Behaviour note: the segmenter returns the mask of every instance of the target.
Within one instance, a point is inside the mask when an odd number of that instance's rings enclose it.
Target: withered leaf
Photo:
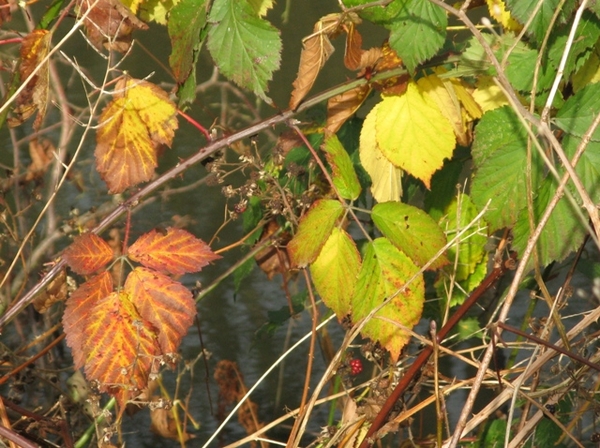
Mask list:
[[[9,2],[8,0],[0,0],[0,26],[4,23],[5,23],[11,20],[11,2],[14,6],[14,1]]]
[[[339,130],[346,120],[350,118],[363,103],[368,96],[372,89],[368,83],[353,89],[336,96],[329,99],[327,105],[327,120],[325,130],[327,135],[335,134]]]
[[[63,301],[67,298],[67,290],[68,292],[66,270],[63,269],[49,284],[47,288],[40,294],[36,298],[33,304],[35,309],[38,313],[43,314],[54,304],[58,302]]]
[[[9,120],[9,126],[18,126],[31,117],[36,110],[38,110],[38,114],[34,122],[33,129],[38,130],[46,113],[48,98],[49,68],[46,57],[49,51],[52,34],[46,30],[37,29],[33,31],[23,39],[20,52],[21,64],[19,69],[21,81],[24,82],[35,70],[35,74],[18,96],[16,102],[16,106],[13,111],[16,116]]]
[[[92,0],[78,0],[77,5],[79,14],[83,15],[93,6],[83,23],[86,29],[88,38],[93,45],[98,49],[104,47],[124,53],[128,50],[132,42],[132,32],[135,30],[144,30],[148,28],[146,24],[140,20],[125,6],[118,0],[100,0],[96,3]]]
[[[344,63],[347,68],[351,70],[356,70],[365,66],[361,66],[361,57],[363,52],[362,47],[362,35],[357,31],[354,23],[350,22],[345,28],[347,33],[346,38],[346,43],[344,59]]]
[[[29,142],[29,151],[31,159],[31,163],[26,172],[25,180],[29,181],[34,179],[38,179],[44,176],[53,159],[53,154],[55,150],[54,146],[50,140],[46,139],[39,139],[35,138]]]
[[[390,78],[380,83],[373,83],[374,87],[379,90],[384,94],[389,95],[400,95],[406,91],[409,78],[408,74]],[[378,72],[389,70],[402,66],[402,60],[392,48],[390,47],[388,42],[385,42],[382,48],[382,52],[381,57],[375,66],[375,70]]]

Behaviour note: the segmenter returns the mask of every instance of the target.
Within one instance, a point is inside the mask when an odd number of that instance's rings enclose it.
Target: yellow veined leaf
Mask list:
[[[493,81],[491,77],[478,77],[477,86],[473,93],[473,97],[480,106],[484,113],[509,104],[507,99],[501,90]]]
[[[378,238],[367,245],[362,265],[352,300],[352,322],[357,322],[367,316],[387,298],[394,296],[388,304],[381,308],[363,327],[362,334],[378,342],[389,351],[393,360],[397,360],[402,349],[410,339],[410,333],[400,326],[411,329],[417,324],[421,317],[424,303],[424,284],[422,274],[417,276],[403,292],[395,295],[408,281],[416,275],[419,269],[405,254],[398,249],[386,238]]]
[[[518,22],[512,18],[511,14],[507,11],[503,0],[486,0],[490,14],[495,20],[502,24],[505,30],[511,31],[518,32],[522,29],[522,25]]]
[[[325,63],[334,52],[334,48],[330,41],[330,37],[332,30],[332,24],[338,20],[337,13],[320,19],[314,26],[313,34],[307,37],[303,41],[303,48],[301,54],[297,78],[293,83],[294,89],[291,96],[289,105],[290,109],[296,109],[302,100],[308,93],[312,87],[321,69]]]
[[[332,175],[333,183],[341,196],[345,199],[356,200],[360,194],[361,187],[350,157],[335,134],[327,138],[321,148],[326,154],[327,160],[332,169]]]
[[[119,193],[132,186],[151,179],[157,164],[157,149],[162,144],[170,146],[177,126],[176,108],[163,90],[148,82],[126,77],[118,81],[115,89],[117,93],[114,99],[104,109],[100,118],[100,126],[97,132],[97,146],[95,152],[97,169],[107,184],[111,193]]]
[[[360,255],[354,242],[345,231],[334,227],[321,252],[310,268],[313,281],[316,289],[326,305],[334,311],[340,320],[350,313],[351,301],[361,264]]]
[[[378,202],[395,201],[400,201],[402,194],[402,170],[390,162],[383,154],[379,148],[376,137],[376,129],[377,111],[381,103],[378,103],[370,112],[365,119],[363,125],[360,136],[360,141],[359,154],[362,165],[372,179],[371,191],[373,196]]]
[[[461,103],[452,83],[448,80],[442,80],[435,74],[420,78],[417,83],[420,89],[434,100],[442,113],[452,125],[458,143],[463,146],[469,146],[472,140],[472,135],[471,130],[467,123],[466,116],[463,111]],[[479,117],[482,113],[479,109]],[[472,102],[479,108],[476,103]]]
[[[310,209],[301,219],[297,232],[287,246],[288,252],[292,266],[297,267],[305,267],[317,258],[323,246],[329,237],[337,221],[342,215],[344,210],[342,205],[339,201],[322,199],[314,202]]]
[[[388,96],[383,98],[382,102],[378,105],[376,122],[375,126],[377,143],[383,155],[396,166],[423,181],[426,187],[430,189],[430,181],[432,176],[443,164],[444,158],[451,158],[456,142],[454,133],[450,123],[427,93],[423,91],[412,81],[408,86],[406,93],[399,96]]]

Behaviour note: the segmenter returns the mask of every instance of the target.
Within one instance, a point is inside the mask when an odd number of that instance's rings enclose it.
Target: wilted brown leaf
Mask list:
[[[400,95],[406,91],[409,78],[408,73],[397,77],[389,78],[381,82],[373,84],[375,88],[382,91],[382,93],[389,95]],[[379,72],[393,69],[402,66],[402,60],[392,48],[390,47],[388,42],[385,42],[382,48],[382,52],[381,57],[375,66],[375,71]]]
[[[325,128],[326,134],[335,134],[341,127],[347,119],[351,117],[362,104],[368,96],[372,89],[368,83],[357,87],[351,90],[347,91],[328,100],[327,107],[327,120]]]
[[[37,108],[38,114],[33,124],[33,129],[38,130],[46,113],[48,98],[49,68],[46,58],[49,52],[52,33],[46,30],[37,29],[33,31],[23,39],[20,52],[21,64],[19,69],[21,82],[25,81],[35,70],[36,72],[27,85],[17,97],[16,104],[14,111],[15,116],[9,120],[9,126],[18,126],[31,117]]]
[[[68,292],[66,270],[63,269],[49,284],[47,288],[35,298],[33,305],[37,312],[43,314],[54,304],[58,302],[63,301],[67,298],[67,290]]]
[[[173,410],[167,410],[163,408],[158,408],[151,411],[150,415],[151,419],[151,431],[156,434],[164,438],[172,439],[185,442],[196,436],[190,434],[186,431],[182,431],[181,437],[177,428],[177,424],[172,414]],[[153,398],[158,399],[158,396]]]
[[[0,0],[0,26],[4,23],[5,23],[11,20],[11,4],[12,3],[7,0]],[[11,2],[14,4],[17,2]]]
[[[32,162],[27,169],[25,180],[29,181],[43,177],[53,159],[53,153],[55,152],[55,148],[51,141],[47,139],[43,139],[39,140],[37,138],[30,140],[29,147],[29,151]]]
[[[95,47],[101,49],[103,45],[108,49],[114,50],[125,53],[131,45],[132,41],[131,35],[134,30],[147,29],[147,25],[136,17],[131,11],[118,0],[99,0],[93,7],[84,21],[85,26],[88,38]],[[82,15],[86,13],[90,7],[94,4],[94,0],[78,0],[77,5],[79,14]]]
[[[351,22],[344,27],[347,33],[344,59],[344,63],[347,68],[351,70],[357,70],[365,67],[361,65],[361,57],[363,52],[362,47],[362,36],[356,29],[354,22]]]
[[[286,279],[289,272],[290,264],[289,257],[286,250],[276,246],[277,245],[268,245],[267,247],[260,251],[255,255],[255,259],[259,267],[267,276],[269,280],[279,273]],[[276,233],[280,228],[279,224],[275,220],[271,220],[264,228],[259,241],[263,241]],[[280,238],[280,244],[284,245],[288,242],[290,238],[289,234],[285,233]]]

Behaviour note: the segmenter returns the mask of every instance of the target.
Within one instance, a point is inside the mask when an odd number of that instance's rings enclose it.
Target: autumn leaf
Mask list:
[[[356,30],[356,26],[354,22],[349,22],[344,28],[346,31],[346,42],[344,58],[344,65],[350,70],[357,70],[364,67],[361,64],[363,50],[362,49],[362,35]]]
[[[34,138],[29,142],[29,154],[31,159],[31,163],[28,167],[25,179],[27,181],[43,178],[53,160],[56,149],[50,140]]]
[[[333,228],[332,233],[326,241],[320,254],[310,267],[312,278],[316,289],[325,304],[335,312],[339,320],[351,312],[351,301],[361,264],[360,255],[354,242],[346,232],[337,228]]]
[[[178,83],[183,84],[193,72],[195,80],[195,65],[196,55],[201,49],[203,42],[201,35],[201,31],[206,25],[206,17],[207,13],[205,4],[206,0],[181,0],[172,10],[169,16],[168,23],[168,30],[172,47],[172,51],[169,57],[169,64]]]
[[[46,58],[49,52],[52,34],[48,30],[36,29],[23,38],[20,53],[21,63],[19,69],[20,78],[23,83],[34,71],[36,72],[16,99],[16,106],[13,112],[16,116],[9,120],[10,126],[17,126],[21,124],[34,114],[37,109],[38,115],[34,121],[33,128],[38,131],[46,112],[48,101],[49,66]]]
[[[93,273],[104,267],[113,259],[114,255],[112,248],[100,237],[92,233],[86,233],[77,237],[74,241],[63,253],[62,257],[73,271],[81,275],[88,275]]]
[[[36,297],[33,303],[35,309],[38,313],[43,314],[47,312],[53,304],[66,300],[67,297],[68,287],[66,270],[64,268],[48,285],[43,292]]]
[[[157,150],[160,145],[170,146],[177,126],[175,105],[170,101],[166,92],[151,83],[124,77],[116,84],[115,97],[104,109],[99,120],[100,125],[97,133],[96,166],[109,188],[110,193],[119,193],[134,185],[151,179],[157,164]]]
[[[164,360],[156,336],[155,330],[151,324],[140,316],[133,303],[130,295],[122,291],[111,293],[97,302],[90,312],[87,327],[84,331],[84,338],[89,341],[89,353],[87,357],[84,371],[88,380],[95,380],[99,382],[99,390],[108,392],[114,395],[121,407],[135,394],[147,386],[149,376],[158,372],[159,367]]]
[[[212,252],[209,246],[201,240],[196,238],[190,233],[182,229],[168,227],[164,233],[153,230],[139,237],[137,241],[129,247],[127,256],[132,260],[163,273],[177,275],[199,271],[209,263],[222,257]]]
[[[294,88],[292,92],[289,104],[290,109],[295,110],[302,100],[308,93],[312,87],[321,69],[334,51],[334,47],[331,43],[330,38],[332,27],[338,20],[338,15],[334,14],[325,17],[319,20],[315,25],[313,30],[313,34],[307,37],[303,41],[303,48],[301,53],[298,74],[293,84]]]
[[[292,266],[297,267],[305,267],[316,259],[325,243],[329,237],[337,221],[343,215],[343,208],[339,201],[335,200],[326,200],[325,199],[314,202],[310,209],[301,219],[297,232],[287,246],[288,252]]]
[[[371,188],[371,193],[377,202],[400,201],[402,194],[402,170],[390,162],[382,153],[377,142],[376,133],[376,128],[377,110],[381,103],[378,103],[367,116],[364,121],[360,136],[359,154],[362,166],[367,172],[371,178],[372,183]]]
[[[360,107],[368,96],[372,89],[367,83],[345,92],[329,99],[327,105],[327,120],[325,130],[327,134],[335,134],[341,127]]]
[[[151,323],[158,333],[158,342],[163,354],[175,354],[182,338],[187,332],[192,323],[196,313],[195,303],[191,291],[180,283],[174,281],[165,275],[143,267],[137,267],[129,274],[125,283],[124,290],[130,297],[141,317]]]
[[[94,342],[87,335],[88,324],[90,319],[91,312],[98,303],[112,292],[113,288],[113,283],[112,278],[109,272],[105,271],[81,285],[71,295],[67,301],[65,311],[63,315],[63,325],[66,336],[67,345],[71,348],[74,360],[75,368],[79,368],[84,365]]]
[[[417,275],[418,269],[406,255],[398,249],[387,238],[378,238],[372,242],[368,243],[352,300],[352,322],[357,322],[365,318],[386,299],[394,296],[389,303],[382,307],[363,327],[362,334],[378,342],[389,351],[393,360],[397,360],[402,349],[410,339],[410,333],[399,326],[399,324],[411,330],[418,322],[422,314],[424,299],[424,284],[422,275]],[[396,294],[412,277],[416,277],[402,293]]]
[[[443,164],[444,159],[452,156],[456,141],[452,127],[439,108],[426,92],[422,91],[416,83],[410,82],[406,93],[400,96],[388,96],[384,98],[377,108],[371,111],[369,115],[376,113],[376,141],[381,151],[393,164],[419,179],[429,188],[431,177]]]
[[[321,148],[325,152],[327,160],[332,169],[332,175],[333,183],[343,199],[356,200],[361,193],[361,187],[348,152],[344,148],[336,135],[332,135],[326,139]]]
[[[124,53],[129,49],[132,43],[132,32],[135,30],[143,30],[148,29],[147,25],[136,17],[120,0],[78,0],[77,5],[77,12],[82,17],[91,7],[91,10],[83,21],[89,41],[98,49],[104,47]]]

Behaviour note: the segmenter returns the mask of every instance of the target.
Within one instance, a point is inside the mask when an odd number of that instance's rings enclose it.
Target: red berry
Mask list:
[[[352,359],[349,363],[351,370],[351,374],[353,375],[357,375],[361,373],[363,369],[362,362],[360,359],[356,358],[357,359]]]

